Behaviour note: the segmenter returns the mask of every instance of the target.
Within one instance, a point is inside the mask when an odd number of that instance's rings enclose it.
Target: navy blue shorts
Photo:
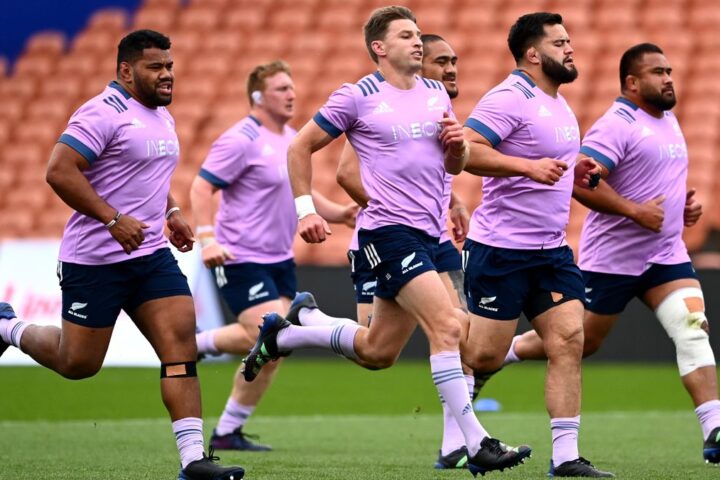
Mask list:
[[[360,304],[372,304],[377,285],[377,279],[371,268],[366,256],[359,250],[349,250],[347,255],[351,266],[351,278],[355,292],[356,302]]]
[[[103,265],[86,265],[64,262],[58,262],[57,272],[62,292],[62,318],[70,322],[89,328],[102,328],[114,326],[120,311],[125,310],[130,316],[137,307],[148,301],[160,298],[183,295],[191,296],[186,277],[180,269],[175,258],[168,248],[162,248],[152,254],[116,263]]]
[[[254,263],[247,263],[233,264],[216,267],[212,270],[221,294],[236,317],[245,310],[256,305],[284,297],[291,299],[295,297],[297,286],[295,271],[295,264],[293,258],[282,262],[266,264]]]
[[[392,299],[396,297],[400,289],[414,278],[425,272],[436,270],[434,263],[438,248],[438,239],[416,229],[400,225],[390,225],[371,230],[361,229],[358,234],[360,250],[370,265],[377,280],[375,296],[386,299]]]
[[[638,276],[602,273],[587,271],[581,271],[585,281],[585,308],[594,313],[605,315],[614,315],[622,312],[633,297],[640,298],[650,289],[678,279],[699,279],[691,263],[687,263],[672,265],[654,264],[642,274]]]
[[[438,272],[443,273],[443,272],[460,271],[462,268],[462,264],[461,255],[450,239],[444,242],[439,244],[439,246],[435,261],[435,265]]]
[[[568,246],[541,250],[524,250],[493,247],[467,239],[463,251],[463,258],[465,277],[464,287],[468,308],[473,314],[497,320],[513,320],[520,317],[522,311],[530,321],[552,307],[552,303],[545,301],[553,293],[562,295],[562,299],[583,299],[583,279],[580,271],[574,262],[572,251]]]

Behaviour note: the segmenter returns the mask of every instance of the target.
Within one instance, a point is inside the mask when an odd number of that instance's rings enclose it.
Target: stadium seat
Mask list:
[[[249,33],[259,31],[266,21],[266,11],[259,6],[248,9],[234,8],[226,10],[222,17],[221,24],[225,29],[237,29],[244,33]]]
[[[301,32],[306,31],[310,28],[314,21],[316,14],[313,10],[309,9],[298,10],[296,6],[291,5],[274,10],[270,20],[270,28],[278,30],[294,32]]]
[[[222,10],[210,5],[191,5],[180,12],[176,23],[176,27],[182,30],[196,30],[204,32],[209,32],[216,28],[220,23]]]
[[[35,218],[36,212],[28,209],[20,209],[9,207],[5,207],[0,212],[0,238],[11,239],[21,238],[31,236],[34,232],[33,227],[35,223]]]
[[[57,66],[57,73],[62,76],[69,75],[75,75],[83,77],[88,77],[100,72],[99,71],[99,59],[88,52],[79,52],[61,58],[61,59]]]
[[[35,54],[26,54],[19,58],[15,64],[14,73],[14,78],[25,78],[30,77],[40,79],[47,77],[53,74],[56,68],[57,58],[51,55],[37,53]]]
[[[66,38],[65,33],[53,31],[44,31],[32,35],[26,44],[23,53],[29,55],[36,54],[49,55],[55,57],[62,55],[65,51],[66,45]]]
[[[104,8],[93,13],[88,22],[86,28],[89,30],[97,30],[109,32],[121,32],[125,31],[129,23],[129,16],[126,10],[119,8]]]
[[[133,29],[151,29],[162,32],[170,31],[174,27],[176,20],[176,10],[162,6],[157,6],[149,5],[140,9],[135,15],[133,25]]]

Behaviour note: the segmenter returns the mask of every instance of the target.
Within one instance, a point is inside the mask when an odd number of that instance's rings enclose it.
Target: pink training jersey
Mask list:
[[[664,112],[663,118],[655,118],[625,98],[619,97],[612,106],[593,126],[583,139],[581,151],[606,167],[611,172],[605,181],[621,196],[638,203],[643,203],[664,194],[667,199],[661,204],[665,214],[661,233],[655,233],[638,225],[627,217],[590,212],[583,226],[578,265],[585,271],[639,276],[652,264],[673,265],[690,261],[682,236],[688,162],[687,147],[677,119],[671,111]]]
[[[168,245],[163,233],[171,177],[179,159],[179,145],[172,117],[165,107],[148,108],[137,102],[119,83],[112,81],[101,94],[84,103],[72,116],[66,129],[58,141],[71,147],[84,157],[90,165],[83,173],[97,194],[124,215],[131,216],[149,225],[144,231],[145,238],[138,250],[127,255],[101,222],[77,212],[73,213],[66,225],[60,249],[59,260],[66,262],[89,265],[111,264],[150,254]]]
[[[484,136],[496,150],[505,155],[537,160],[547,157],[565,161],[569,168],[554,186],[543,185],[525,177],[483,178],[483,201],[473,214],[468,237],[474,241],[496,247],[515,249],[533,249],[552,248],[566,245],[565,230],[569,219],[570,203],[574,179],[573,171],[580,146],[579,127],[574,114],[562,96],[552,97],[546,94],[523,71],[515,70],[501,83],[492,89],[479,101],[465,125]]]
[[[248,116],[231,127],[214,142],[199,174],[203,178],[222,191],[220,207],[216,217],[215,231],[218,242],[228,249],[236,259],[226,261],[227,264],[247,263],[275,263],[293,258],[292,244],[297,225],[293,196],[288,178],[287,163],[287,148],[297,132],[286,125],[281,135],[266,129],[254,116]]]
[[[370,200],[359,223],[360,228],[371,230],[388,225],[404,225],[421,230],[434,237],[441,237],[443,210],[447,209],[443,202],[446,188],[443,149],[438,137],[441,131],[440,122],[445,111],[453,116],[450,100],[441,82],[416,77],[416,85],[408,90],[401,90],[389,84],[378,71],[365,77],[355,84],[346,84],[331,95],[327,102],[314,117],[315,122],[331,136],[336,137],[345,132],[359,159],[362,182]]]

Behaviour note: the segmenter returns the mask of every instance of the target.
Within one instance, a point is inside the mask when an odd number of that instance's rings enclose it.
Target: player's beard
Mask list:
[[[150,85],[145,82],[134,73],[133,74],[133,78],[137,94],[140,96],[144,104],[154,106],[156,107],[169,105],[172,101],[172,95],[166,96],[160,96],[154,86],[155,85]]]
[[[543,54],[541,54],[542,70],[545,75],[553,81],[559,84],[572,83],[578,76],[578,71],[573,65],[571,69],[566,67],[561,63],[556,61],[550,57]]]
[[[664,96],[662,92],[648,92],[640,91],[641,95],[644,101],[658,109],[662,111],[667,111],[672,109],[676,105],[677,99],[673,89],[673,93],[672,97],[668,97]]]

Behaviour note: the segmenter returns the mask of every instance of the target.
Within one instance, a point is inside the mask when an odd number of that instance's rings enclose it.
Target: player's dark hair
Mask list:
[[[117,65],[116,67],[119,72],[121,62],[133,63],[142,56],[144,49],[154,48],[158,48],[162,50],[169,50],[171,46],[170,38],[165,35],[156,31],[144,29],[131,32],[122,39],[118,46]]]
[[[422,34],[420,38],[423,44],[423,45],[439,41],[446,41],[441,36],[434,34]]]
[[[539,39],[546,35],[544,27],[550,25],[562,24],[563,20],[561,15],[556,13],[541,12],[537,12],[521,16],[510,29],[508,37],[508,46],[515,60],[520,61],[529,48]]]
[[[619,75],[622,92],[625,88],[625,80],[628,75],[633,75],[637,73],[637,67],[644,55],[648,53],[655,53],[664,54],[661,48],[654,44],[648,43],[641,43],[630,48],[624,52],[621,58],[619,68]]]
[[[373,41],[385,39],[390,22],[397,20],[408,19],[416,23],[416,19],[412,11],[405,7],[399,6],[388,6],[374,10],[364,27],[364,32],[366,47],[372,60],[376,63],[378,62],[378,57],[373,51],[371,45]]]

